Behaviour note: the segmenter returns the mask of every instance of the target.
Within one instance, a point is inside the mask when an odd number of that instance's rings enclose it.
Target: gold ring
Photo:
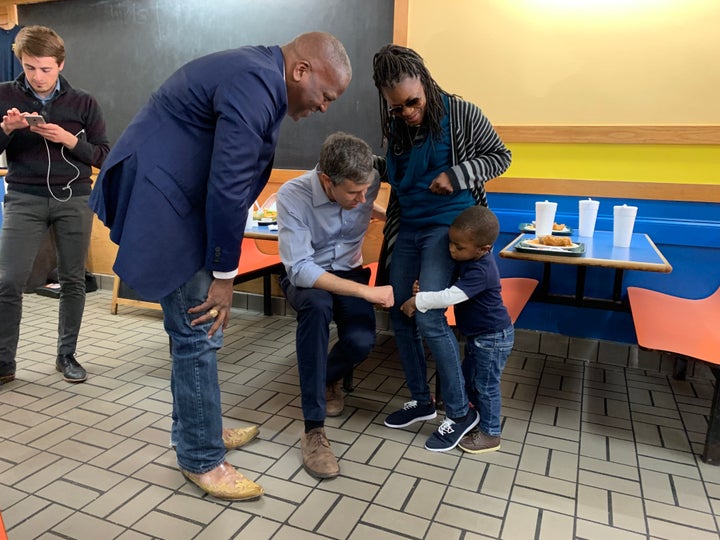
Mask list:
[[[209,314],[211,318],[216,319],[219,314],[218,310],[214,309],[212,309],[208,311],[208,316]]]

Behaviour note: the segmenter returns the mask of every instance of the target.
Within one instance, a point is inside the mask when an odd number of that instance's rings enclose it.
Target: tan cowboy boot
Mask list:
[[[222,433],[222,437],[225,449],[228,450],[232,450],[240,448],[255,438],[259,434],[259,429],[257,425],[244,428],[223,428]]]
[[[217,467],[203,474],[192,473],[181,469],[181,471],[186,478],[210,495],[219,499],[228,500],[251,500],[259,498],[263,493],[262,487],[247,478],[226,461]]]

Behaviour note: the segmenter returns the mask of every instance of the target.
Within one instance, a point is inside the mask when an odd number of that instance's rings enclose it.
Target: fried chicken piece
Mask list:
[[[547,235],[540,238],[540,244],[551,246],[570,247],[573,245],[572,240],[568,237]]]

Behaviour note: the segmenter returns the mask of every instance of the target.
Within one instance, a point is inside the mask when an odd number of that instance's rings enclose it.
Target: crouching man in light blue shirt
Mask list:
[[[381,183],[373,167],[372,149],[362,139],[340,132],[329,136],[324,142],[316,168],[284,184],[277,193],[277,212],[280,256],[287,273],[281,280],[281,286],[289,303],[297,313],[296,349],[305,429],[301,441],[304,469],[315,478],[331,478],[339,475],[339,466],[325,433],[324,422],[326,416],[340,416],[344,405],[340,384],[345,374],[365,359],[375,344],[375,323],[374,304],[390,308],[394,303],[392,286],[368,287],[370,271],[362,266],[362,245],[371,217],[384,219],[384,211],[374,204]],[[330,324],[334,320],[337,326],[338,340],[328,354]]]

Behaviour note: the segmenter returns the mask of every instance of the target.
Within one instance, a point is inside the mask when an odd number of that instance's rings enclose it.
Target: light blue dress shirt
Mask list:
[[[278,191],[277,198],[279,253],[291,283],[297,287],[310,288],[324,272],[350,270],[362,265],[362,243],[370,221],[374,202],[379,192],[380,182],[377,173],[367,192],[365,202],[350,210],[343,209],[338,203],[330,201],[322,187],[316,167],[301,176],[287,182]]]
[[[59,94],[60,90],[60,83],[59,78],[56,82],[55,90],[51,94],[46,97],[40,97],[32,87],[26,79],[25,84],[26,88],[30,90],[37,99],[44,105],[53,99]]]

